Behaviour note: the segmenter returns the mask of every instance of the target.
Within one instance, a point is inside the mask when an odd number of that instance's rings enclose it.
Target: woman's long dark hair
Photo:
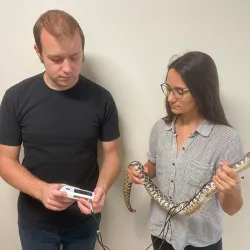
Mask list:
[[[177,72],[178,72],[189,89],[191,94],[198,104],[198,110],[201,115],[207,120],[216,124],[221,124],[230,126],[225,116],[224,110],[221,103],[220,99],[219,90],[219,81],[217,69],[215,64],[212,58],[208,55],[202,52],[197,51],[193,51],[187,53],[173,61],[168,67],[168,71],[173,68]],[[166,97],[166,108],[168,116],[164,118],[167,123],[172,122],[175,115],[172,112],[168,101]]]

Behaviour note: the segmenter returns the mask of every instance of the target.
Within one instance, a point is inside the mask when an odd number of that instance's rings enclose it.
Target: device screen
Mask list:
[[[92,196],[92,192],[87,191],[78,189],[75,189],[74,192],[77,193],[81,194],[86,195]]]

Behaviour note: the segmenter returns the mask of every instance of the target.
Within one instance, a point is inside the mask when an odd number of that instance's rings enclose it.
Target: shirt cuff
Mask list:
[[[154,164],[156,164],[156,158],[152,156],[152,155],[149,151],[147,154],[148,161],[149,160]]]

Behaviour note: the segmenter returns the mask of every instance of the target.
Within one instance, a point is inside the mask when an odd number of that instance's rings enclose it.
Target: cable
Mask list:
[[[98,242],[101,246],[103,250],[111,250],[108,247],[103,244],[102,236],[99,228],[99,224],[96,218],[93,208],[92,204],[92,200],[89,200],[90,208],[92,217],[93,217],[96,223],[97,227],[97,238]]]
[[[163,233],[163,238],[160,239],[162,239],[163,242],[161,244],[165,243],[164,242],[165,238],[164,235],[164,231],[167,225],[168,225],[166,235],[167,235],[169,228],[170,225],[171,227],[171,223],[170,221],[171,217],[168,219],[169,214],[171,213],[172,209],[176,209],[178,207],[176,206],[172,207],[167,213],[166,218],[164,223],[164,227],[163,228],[157,237],[146,249],[147,250],[156,242],[157,238],[160,238],[160,237]],[[169,222],[169,226],[168,224]]]
[[[192,202],[192,201],[202,190],[210,181],[209,181],[203,185],[197,193],[193,195],[193,196],[189,201],[183,202],[172,207],[167,213],[163,228],[159,234],[149,247],[145,250],[147,250],[155,243],[158,238],[160,238],[161,234],[163,234],[161,246],[156,250],[160,250],[166,239],[169,229],[170,226],[171,228],[171,221],[170,221],[174,216],[178,214]],[[177,212],[175,212],[179,205],[182,205],[180,204],[185,204],[182,209]],[[164,237],[164,231],[166,227],[167,225],[167,231],[165,235]]]
[[[169,229],[171,226],[171,220],[174,216],[178,214],[191,203],[194,198],[199,194],[205,185],[209,183],[210,182],[206,182],[202,187],[189,201],[178,204],[172,207],[167,213],[163,228],[160,233],[156,238],[146,249],[147,250],[156,242],[161,235],[163,235],[163,237],[161,239],[162,241],[160,247],[156,250],[160,250],[166,239]],[[89,200],[91,214],[95,221],[97,226],[97,238],[98,242],[101,246],[103,250],[110,250],[108,247],[103,244],[102,236],[99,228],[99,224],[96,218],[93,208],[92,204],[92,200]],[[185,205],[182,209],[177,212],[175,212],[179,205],[183,204],[184,203]],[[165,236],[164,236],[164,232],[167,225],[167,230]]]

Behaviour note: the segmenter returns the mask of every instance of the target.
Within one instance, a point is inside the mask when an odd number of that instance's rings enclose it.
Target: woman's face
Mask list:
[[[186,114],[194,112],[197,112],[198,106],[196,101],[191,94],[178,72],[177,73],[174,69],[170,69],[166,80],[167,88],[167,99],[170,105],[172,113],[176,114],[177,115]]]

